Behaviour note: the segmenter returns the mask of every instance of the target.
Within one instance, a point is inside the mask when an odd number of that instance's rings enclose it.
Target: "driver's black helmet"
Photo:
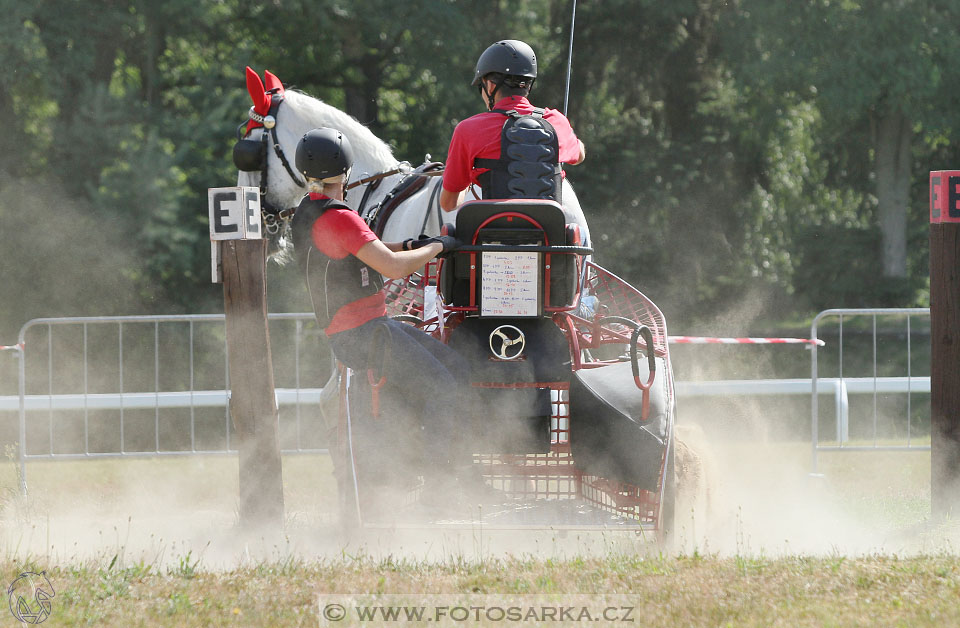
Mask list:
[[[500,73],[506,76],[513,76],[526,78],[532,80],[537,77],[537,63],[536,56],[532,48],[523,41],[515,40],[501,40],[488,47],[481,55],[478,60],[472,85],[477,86],[483,77],[491,73]]]
[[[297,170],[304,176],[322,180],[346,173],[351,167],[353,163],[353,153],[348,140],[340,131],[331,128],[321,127],[309,131],[302,137],[296,148],[295,163]]]

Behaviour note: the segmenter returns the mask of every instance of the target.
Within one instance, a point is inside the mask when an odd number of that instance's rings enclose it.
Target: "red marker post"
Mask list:
[[[931,504],[933,518],[939,519],[954,518],[960,514],[960,170],[952,171],[934,171],[930,173],[930,293],[931,329]]]

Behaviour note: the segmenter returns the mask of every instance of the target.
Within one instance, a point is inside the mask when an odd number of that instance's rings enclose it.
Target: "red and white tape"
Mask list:
[[[815,344],[818,346],[825,346],[825,341],[818,339],[814,340],[801,338],[754,338],[750,337],[740,338],[708,337],[680,336],[669,336],[667,342],[677,344]]]

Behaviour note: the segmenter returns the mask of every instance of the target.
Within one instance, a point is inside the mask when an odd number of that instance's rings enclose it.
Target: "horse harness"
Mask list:
[[[387,222],[395,210],[403,203],[426,185],[427,177],[441,175],[443,171],[443,164],[439,162],[433,162],[427,161],[412,172],[403,177],[394,188],[366,213],[365,220],[377,236],[382,238]],[[423,232],[440,187],[438,183],[431,196],[420,232]],[[377,181],[366,190],[358,210],[359,214],[364,215],[364,207],[371,189]]]

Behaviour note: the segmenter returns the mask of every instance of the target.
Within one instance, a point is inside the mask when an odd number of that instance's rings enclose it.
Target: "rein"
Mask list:
[[[375,231],[381,237],[386,218],[394,209],[411,195],[422,187],[426,177],[442,176],[444,168],[441,163],[428,161],[431,156],[427,155],[427,161],[415,169],[407,161],[399,162],[396,168],[362,178],[346,185],[344,189],[347,191],[361,185],[369,184],[365,190],[361,200],[356,210]],[[370,195],[377,190],[384,179],[397,174],[405,175],[397,185],[367,213],[366,208]],[[430,212],[431,197],[424,220],[425,225]],[[383,217],[379,216],[386,205],[387,210]],[[433,195],[438,196],[439,185]],[[419,185],[411,186],[415,181]]]
[[[425,177],[438,176],[442,176],[443,172],[442,167],[438,170],[426,172],[421,172],[415,171],[409,162],[404,161],[399,163],[396,168],[362,178],[345,186],[345,192],[364,184],[380,180],[384,178],[398,174],[421,176]]]

